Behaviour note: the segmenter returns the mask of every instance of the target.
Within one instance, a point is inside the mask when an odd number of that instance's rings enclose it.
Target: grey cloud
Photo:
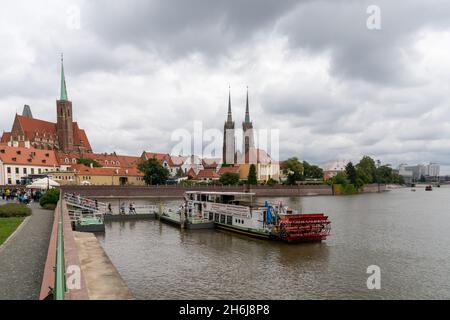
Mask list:
[[[84,23],[98,36],[99,40],[106,42],[112,47],[124,44],[131,44],[159,54],[166,58],[181,56],[196,52],[206,55],[228,54],[236,43],[241,43],[251,38],[254,33],[271,26],[286,12],[294,7],[299,2],[291,0],[281,2],[268,0],[226,1],[191,0],[187,1],[145,1],[134,0],[126,2],[94,1],[87,2],[83,11]]]
[[[441,28],[450,28],[448,17],[450,10],[450,4],[439,1],[429,1],[425,2],[416,0],[406,2],[382,0],[376,1],[323,1],[308,2],[297,7],[295,11],[288,15],[279,23],[279,33],[288,35],[292,46],[305,48],[314,52],[329,51],[332,57],[331,70],[336,77],[342,78],[359,79],[384,85],[412,85],[416,80],[409,71],[410,66],[404,64],[403,57],[404,51],[409,52],[414,33],[426,27]],[[367,30],[366,21],[368,16],[366,12],[367,6],[377,4],[381,10],[382,30]]]

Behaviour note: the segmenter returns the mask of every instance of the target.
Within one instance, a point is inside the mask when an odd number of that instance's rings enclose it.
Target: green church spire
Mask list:
[[[66,85],[64,72],[63,59],[63,54],[61,54],[61,82],[60,99],[62,101],[68,101],[68,99]]]

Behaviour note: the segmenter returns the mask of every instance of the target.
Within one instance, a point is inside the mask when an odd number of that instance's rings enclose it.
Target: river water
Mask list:
[[[107,222],[105,235],[97,235],[100,242],[137,299],[450,299],[450,188],[441,187],[429,192],[419,189],[415,192],[403,188],[383,193],[348,196],[326,196],[295,198],[271,198],[270,201],[280,201],[304,212],[325,212],[332,222],[332,234],[325,242],[293,245],[279,242],[252,239],[216,230],[183,230],[156,221]],[[381,289],[369,290],[367,286],[367,267],[375,264],[381,269]],[[168,201],[167,206],[176,206],[181,201]]]

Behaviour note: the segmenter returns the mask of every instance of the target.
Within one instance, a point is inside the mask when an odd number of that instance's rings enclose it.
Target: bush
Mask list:
[[[44,205],[43,208],[47,210],[55,210],[55,209],[57,205],[52,203],[48,203]]]
[[[14,203],[11,203],[0,206],[0,217],[25,217],[31,215],[32,211],[27,205]]]
[[[50,189],[40,198],[39,202],[42,207],[45,207],[46,204],[51,204],[56,205],[59,200],[60,195],[60,191],[57,189]]]

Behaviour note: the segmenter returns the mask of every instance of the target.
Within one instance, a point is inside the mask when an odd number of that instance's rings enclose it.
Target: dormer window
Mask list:
[[[44,159],[43,158],[42,163],[46,163],[46,160]]]
[[[15,152],[19,155],[21,154],[21,151],[19,150]]]
[[[78,163],[77,162],[77,161],[74,157],[72,160],[73,165],[74,164]]]
[[[69,163],[70,162],[69,158],[65,158],[64,162],[65,160],[65,163]]]

